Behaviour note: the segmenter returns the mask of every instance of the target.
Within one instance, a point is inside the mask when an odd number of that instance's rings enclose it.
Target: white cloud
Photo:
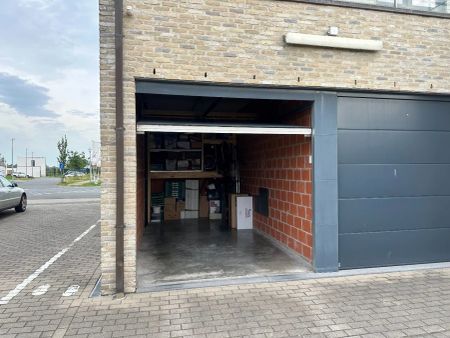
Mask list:
[[[0,43],[2,50],[0,57],[0,67],[1,71],[45,90],[48,100],[42,108],[54,114],[54,117],[45,116],[30,116],[20,109],[18,104],[10,105],[0,98],[0,153],[10,158],[10,138],[16,138],[17,154],[24,153],[26,148],[47,157],[50,163],[56,163],[56,141],[66,133],[69,140],[69,145],[73,150],[86,151],[91,145],[92,140],[99,141],[99,84],[98,49],[98,2],[93,0],[17,0],[3,3],[0,13],[0,30],[8,30],[9,34],[0,34]]]
[[[19,0],[18,2],[19,6],[36,8],[40,10],[45,9],[51,6],[56,1],[54,0]]]
[[[58,78],[48,81],[43,81],[42,83],[49,91],[50,100],[47,106],[48,109],[56,112],[66,113],[72,111],[80,111],[89,112],[93,114],[98,114],[99,108],[99,82],[98,73],[92,73],[83,69],[65,69]]]
[[[62,127],[59,123],[50,118],[36,117],[29,117],[21,114],[13,108],[6,104],[0,102],[0,121],[4,121],[0,126],[0,137],[3,154],[7,153],[4,148],[8,146],[7,150],[9,151],[11,137],[15,139],[15,154],[20,155],[25,154],[26,147],[37,155],[48,157],[48,161],[52,163],[56,161],[51,158],[53,153],[51,143],[58,138],[59,131]],[[7,154],[6,158],[10,163],[10,154]],[[42,132],[45,131],[45,138]]]
[[[98,121],[96,117],[90,116],[88,117],[76,114],[70,115],[66,119],[62,116],[55,119],[44,117],[30,117],[22,114],[10,106],[0,102],[0,135],[0,153],[4,154],[10,163],[10,142],[11,138],[15,138],[15,156],[25,155],[25,148],[31,153],[33,151],[35,155],[46,156],[48,164],[56,164],[56,143],[63,135],[67,135],[69,143],[69,148],[87,152],[88,149],[91,145],[92,140],[96,140],[92,136],[98,134]]]

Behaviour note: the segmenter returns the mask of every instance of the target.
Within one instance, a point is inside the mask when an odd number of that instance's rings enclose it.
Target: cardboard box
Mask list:
[[[176,204],[176,210],[179,212],[183,211],[185,208],[185,202],[181,200],[178,200]]]
[[[178,211],[174,210],[165,210],[164,213],[164,220],[166,221],[179,220],[180,218],[180,213]]]
[[[237,230],[249,229],[253,229],[253,197],[249,196],[245,197],[236,197],[237,220]]]
[[[176,204],[177,200],[175,197],[168,197],[164,198],[164,207],[173,207],[175,209]]]
[[[180,219],[180,214],[176,206],[177,206],[177,202],[176,198],[173,197],[169,197],[164,199],[164,220],[167,221],[172,220],[176,220]]]
[[[209,202],[208,204],[207,196],[200,196],[199,216],[201,218],[208,218],[209,214]]]
[[[229,197],[229,207],[230,205],[229,211],[229,215],[230,225],[232,229],[237,229],[237,204],[236,206],[237,201],[237,197],[244,197],[249,195],[247,194],[230,194]]]

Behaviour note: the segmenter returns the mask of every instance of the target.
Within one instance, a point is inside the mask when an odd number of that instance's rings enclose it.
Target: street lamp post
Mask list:
[[[89,168],[90,178],[90,182],[93,182],[93,178],[92,165],[92,150],[93,149],[89,148]]]
[[[13,159],[14,155],[14,143],[15,139],[13,137],[11,140],[11,177],[13,174],[13,167],[14,163]]]

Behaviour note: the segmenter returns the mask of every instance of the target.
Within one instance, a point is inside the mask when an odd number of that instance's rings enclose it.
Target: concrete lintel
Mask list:
[[[289,32],[285,36],[285,43],[292,45],[300,45],[322,47],[335,48],[355,50],[370,51],[379,51],[383,49],[383,42],[380,40],[358,39],[332,36],[327,36],[296,33]]]

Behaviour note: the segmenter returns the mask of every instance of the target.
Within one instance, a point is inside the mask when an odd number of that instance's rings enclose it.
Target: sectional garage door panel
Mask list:
[[[446,163],[450,164],[450,151],[448,151],[450,143],[450,132],[422,131],[392,131],[370,130],[340,130],[338,138],[339,150],[339,161],[346,164],[357,163],[373,164],[382,163],[412,164],[421,163]]]
[[[431,164],[409,165],[372,165],[356,164],[352,165],[342,164],[339,167],[339,179],[338,186],[340,198],[408,197],[427,196],[446,196],[450,195],[450,164],[438,165]]]
[[[348,234],[370,232],[429,229],[440,228],[450,228],[450,222],[444,222],[450,219],[450,197],[434,197],[391,198],[369,199],[342,199],[340,202],[339,225],[341,234]]]
[[[449,102],[420,101],[414,100],[353,98],[339,98],[338,129],[368,130],[415,130],[450,131],[450,127]]]
[[[446,261],[450,259],[450,102],[342,97],[338,102],[338,153],[339,205],[339,257],[341,268],[351,268]]]
[[[431,263],[450,261],[450,252],[449,247],[450,229],[435,229],[412,231],[384,232],[372,233],[348,234],[341,235],[339,239],[339,247],[350,248],[352,250],[343,250],[340,255],[341,268],[361,268],[410,264]]]

